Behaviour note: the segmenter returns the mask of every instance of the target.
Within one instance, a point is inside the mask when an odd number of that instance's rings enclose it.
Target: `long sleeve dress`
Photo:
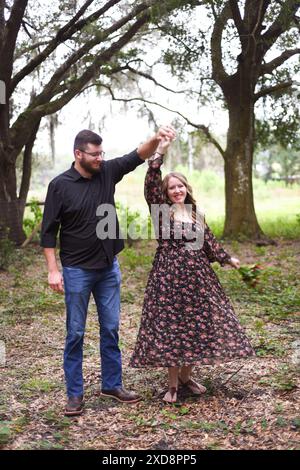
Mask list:
[[[210,264],[216,261],[223,266],[230,259],[230,255],[222,248],[207,225],[205,223],[204,242],[201,249],[187,250],[184,232],[181,239],[174,238],[174,225],[178,222],[170,220],[170,239],[163,239],[160,232],[158,236],[158,245],[146,288],[140,326],[134,351],[130,360],[130,367],[168,367],[197,364],[195,363],[211,364],[245,358],[256,355],[244,331],[237,318],[233,308]],[[145,195],[148,205],[166,203],[162,190],[161,170],[150,162],[145,181]]]

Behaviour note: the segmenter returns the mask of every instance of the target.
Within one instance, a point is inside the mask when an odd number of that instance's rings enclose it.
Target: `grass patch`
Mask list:
[[[42,379],[38,377],[34,378],[32,378],[22,384],[21,389],[25,391],[33,394],[45,393],[49,393],[58,388],[59,387],[60,389],[60,384],[53,383],[53,381]]]
[[[213,265],[222,283],[233,302],[238,302],[241,308],[243,314],[251,316],[262,317],[266,316],[271,320],[278,320],[285,319],[294,314],[300,306],[300,284],[295,265],[291,265],[289,272],[287,272],[281,268],[269,266],[263,266],[263,270],[258,284],[255,288],[249,287],[242,281],[237,271],[231,270],[224,271],[219,266]]]
[[[121,258],[128,269],[129,268],[131,271],[135,271],[138,267],[142,270],[149,270],[152,264],[153,257],[152,254],[148,254],[147,251],[148,250],[144,251],[135,247],[126,247],[121,254]]]
[[[25,446],[24,449],[27,450],[64,450],[65,446],[63,444],[55,442],[45,439],[40,439],[42,440],[38,440],[34,443]]]
[[[4,421],[0,422],[0,446],[4,446],[3,445],[8,443],[10,440],[12,436],[12,429],[11,431],[12,422],[8,421]]]
[[[271,377],[267,376],[260,379],[259,384],[268,386],[272,387],[275,391],[282,392],[289,392],[297,388],[297,384],[298,370],[295,366],[288,364],[280,364],[276,372],[273,373]],[[280,413],[284,410],[281,404],[278,405],[276,404],[275,413]]]
[[[300,223],[296,213],[288,215],[285,213],[281,215],[277,215],[277,212],[266,214],[265,213],[257,214],[259,223],[264,233],[269,237],[273,239],[277,239],[298,240],[300,237]],[[208,224],[215,235],[217,237],[221,240],[224,227],[224,216],[215,217],[214,211],[213,215],[207,214],[207,220]],[[258,250],[258,254],[261,254],[264,250]]]
[[[49,425],[54,427],[55,429],[59,430],[63,429],[68,428],[70,427],[71,423],[70,419],[66,417],[62,417],[60,413],[59,414],[56,410],[50,409],[49,409],[41,415],[44,422]]]

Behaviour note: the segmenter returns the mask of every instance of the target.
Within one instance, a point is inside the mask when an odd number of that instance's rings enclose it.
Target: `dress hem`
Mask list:
[[[135,365],[129,364],[128,366],[131,368],[160,368],[179,367],[200,364],[198,365],[206,366],[219,365],[225,363],[238,361],[245,360],[256,359],[258,355],[254,354],[247,357],[236,357],[217,359],[218,358],[209,359],[205,361],[202,359],[198,359],[194,361],[188,362],[186,361],[178,363],[178,362],[170,364],[151,364]]]

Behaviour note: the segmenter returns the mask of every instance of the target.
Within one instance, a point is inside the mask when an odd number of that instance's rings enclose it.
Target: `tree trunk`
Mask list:
[[[23,228],[23,220],[26,202],[30,184],[33,147],[40,124],[40,118],[33,127],[24,148],[21,187],[18,195],[16,169],[16,162],[19,151],[13,143],[8,128],[8,106],[2,106],[0,110],[0,132],[1,136],[0,143],[0,239],[8,238],[18,245],[22,244],[26,238]]]
[[[188,161],[189,173],[192,173],[194,169],[193,154],[193,139],[191,135],[189,135],[188,138]]]
[[[58,125],[58,119],[57,114],[54,114],[49,116],[49,134],[50,146],[52,162],[53,166],[55,163],[56,154],[55,137],[55,131]]]
[[[0,179],[0,239],[7,238],[13,241],[19,246],[26,238],[23,228],[23,218],[26,200],[17,198],[16,175],[16,169],[15,164],[11,161],[8,163],[7,155],[2,155],[0,150],[0,160],[1,164]]]
[[[10,201],[0,200],[0,238],[8,238],[14,242],[18,245],[22,244],[26,238],[25,234],[23,230],[23,218],[25,205],[25,201],[18,199]]]
[[[233,103],[228,103],[229,111],[229,128],[227,138],[227,146],[224,157],[225,161],[225,186],[226,210],[224,232],[224,237],[245,237],[253,239],[258,239],[263,237],[263,233],[258,223],[254,207],[253,189],[252,182],[252,175],[254,140],[254,106],[250,99],[235,99]]]

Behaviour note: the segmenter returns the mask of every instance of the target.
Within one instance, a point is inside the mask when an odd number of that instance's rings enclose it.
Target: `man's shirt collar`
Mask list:
[[[85,180],[89,179],[91,178],[86,178],[81,175],[75,168],[75,162],[73,162],[70,168],[67,172],[68,176],[69,176],[75,181],[77,181],[82,178]]]

